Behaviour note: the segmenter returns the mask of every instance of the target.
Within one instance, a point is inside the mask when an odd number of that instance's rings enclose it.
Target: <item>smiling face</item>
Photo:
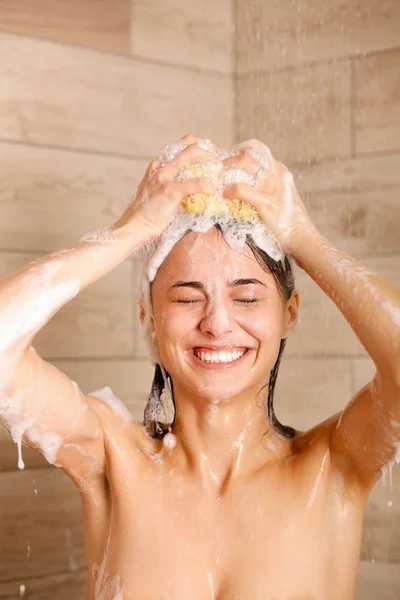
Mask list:
[[[280,295],[273,275],[263,270],[247,244],[241,253],[234,252],[217,229],[213,228],[206,233],[189,232],[175,245],[159,269],[152,285],[152,297],[153,315],[150,320],[150,329],[154,330],[162,363],[171,376],[175,390],[194,393],[214,403],[249,394],[252,396],[268,383],[270,372],[277,358],[281,339],[295,323],[297,316],[297,291],[286,304]]]

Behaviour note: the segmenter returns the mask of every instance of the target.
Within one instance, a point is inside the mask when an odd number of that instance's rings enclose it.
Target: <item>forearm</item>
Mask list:
[[[293,252],[293,257],[297,263],[319,286],[334,302],[349,323],[375,364],[378,371],[389,376],[400,384],[400,290],[373,271],[365,267],[355,259],[344,252],[335,248],[324,236],[315,231],[315,234],[301,237],[297,240]]]
[[[131,255],[144,242],[143,233],[139,227],[131,224],[130,226],[112,227],[103,229],[83,237],[77,244],[44,256],[28,264],[18,271],[0,280],[0,352],[16,352],[17,356],[27,347],[38,332],[54,315],[63,306],[85,288],[111,271]]]

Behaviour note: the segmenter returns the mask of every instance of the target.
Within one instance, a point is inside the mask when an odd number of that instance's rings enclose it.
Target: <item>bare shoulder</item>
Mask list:
[[[86,395],[87,400],[96,412],[102,427],[104,434],[105,460],[111,457],[115,452],[120,453],[120,452],[136,450],[138,455],[147,455],[156,451],[160,442],[151,438],[147,433],[142,422],[138,420],[134,419],[127,406],[118,398],[113,394],[111,388],[107,387],[96,392]]]
[[[320,479],[324,473],[324,479],[326,483],[334,487],[336,491],[341,490],[345,490],[345,496],[347,500],[351,500],[355,502],[363,501],[365,495],[359,485],[359,483],[353,472],[347,464],[348,460],[346,456],[342,456],[332,455],[331,446],[332,433],[336,430],[341,415],[341,411],[310,429],[306,431],[296,431],[296,435],[293,441],[293,451],[299,470],[305,476],[310,477],[310,481],[315,481],[317,475]]]
[[[308,430],[304,431],[296,431],[296,435],[293,440],[293,450],[296,455],[308,455],[329,450],[330,440],[332,434],[336,427],[341,414],[338,413],[320,423]]]

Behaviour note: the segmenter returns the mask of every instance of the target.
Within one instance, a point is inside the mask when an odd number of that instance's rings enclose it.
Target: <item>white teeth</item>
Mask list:
[[[235,349],[231,352],[226,351],[216,352],[202,352],[194,351],[195,355],[204,362],[217,363],[231,362],[238,359],[244,354],[245,350],[239,350]]]

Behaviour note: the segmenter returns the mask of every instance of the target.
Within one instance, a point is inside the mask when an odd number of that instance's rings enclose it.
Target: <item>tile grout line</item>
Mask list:
[[[102,49],[69,42],[64,42],[48,38],[29,35],[0,28],[0,34],[3,34],[33,40],[66,48],[75,48],[102,56],[109,56],[134,63],[135,62],[147,64],[160,67],[172,69],[214,77],[218,77],[226,79],[232,76],[229,73],[212,69],[204,69],[200,67],[192,66],[149,58],[144,56],[132,54],[125,54],[116,52],[108,51]]]
[[[235,77],[249,77],[261,74],[276,74],[288,71],[295,71],[300,70],[303,68],[309,68],[340,63],[350,60],[362,59],[366,59],[378,56],[389,54],[393,52],[397,52],[400,50],[400,46],[396,46],[391,48],[387,48],[359,54],[353,54],[308,61],[300,63],[296,63],[284,65],[268,69],[260,69],[243,72],[237,72]]]
[[[154,159],[154,156],[147,156],[109,151],[104,151],[81,147],[62,146],[55,144],[50,144],[27,141],[28,140],[17,140],[0,137],[0,144],[6,144],[19,146],[23,146],[29,148],[33,147],[33,148],[63,151],[73,153],[86,154],[90,156],[102,156],[112,158],[116,158],[128,160],[142,161],[147,163]]]
[[[355,59],[350,57],[350,93],[351,97],[350,104],[350,144],[351,158],[355,159],[356,155],[356,101],[355,78]]]
[[[42,150],[50,150],[63,151],[78,154],[85,154],[88,156],[97,156],[122,159],[122,160],[144,162],[149,163],[155,156],[147,156],[121,153],[109,151],[100,151],[88,148],[61,146],[54,144],[49,144],[3,138],[0,137],[0,144],[20,146]],[[311,168],[325,165],[345,163],[352,160],[368,160],[368,158],[398,156],[400,153],[400,149],[395,149],[384,151],[374,151],[366,153],[359,152],[356,156],[345,156],[324,158],[318,161],[298,162],[292,162],[290,166],[292,169],[297,168]],[[237,87],[235,83],[235,104],[237,104]]]
[[[46,573],[38,575],[33,575],[24,579],[20,577],[16,579],[8,579],[0,581],[0,585],[5,584],[9,584],[16,583],[17,585],[22,582],[27,582],[33,580],[41,580],[53,577],[67,575],[71,576],[71,573],[73,579],[76,574],[82,573],[87,574],[88,570],[86,566],[82,566],[73,571],[73,575],[69,568],[69,570],[62,570],[51,572]],[[0,469],[0,473],[2,472]]]
[[[238,136],[239,136],[238,113],[238,80],[237,76],[238,70],[238,0],[231,0],[232,4],[232,8],[234,28],[233,58],[233,71],[232,75],[233,95],[234,126],[233,131],[233,140],[235,146],[239,141]]]

